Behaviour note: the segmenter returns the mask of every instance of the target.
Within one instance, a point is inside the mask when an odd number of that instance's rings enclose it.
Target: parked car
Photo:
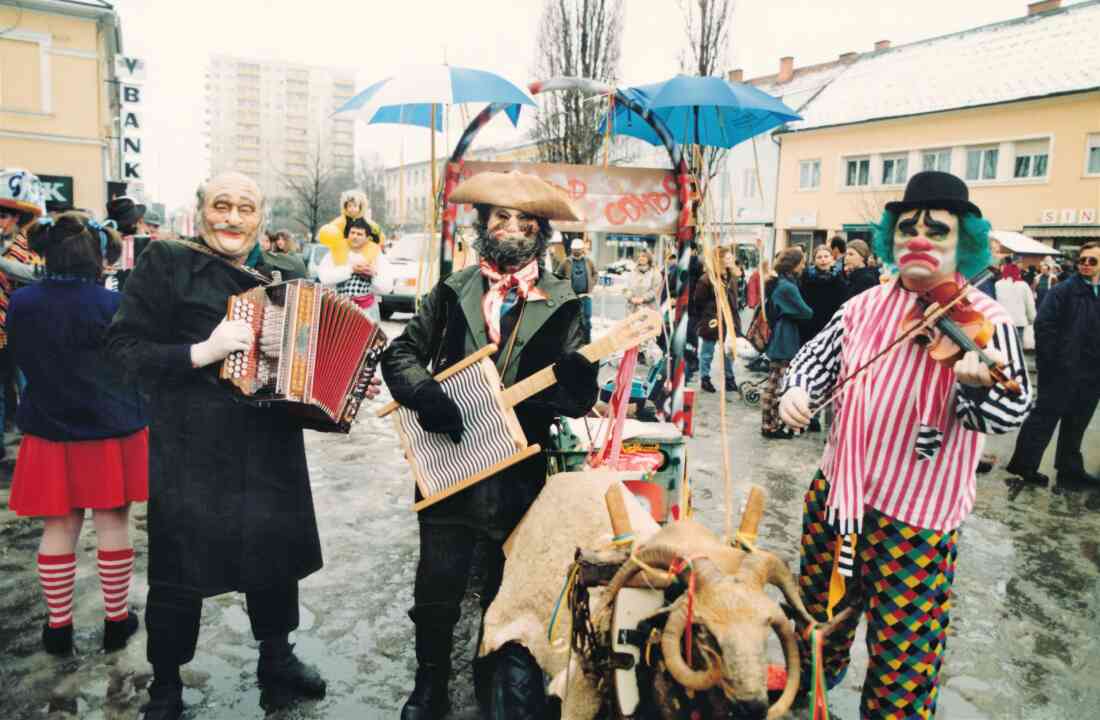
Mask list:
[[[635,267],[634,261],[624,258],[609,264],[605,269],[608,274],[617,275],[626,275],[633,271]]]
[[[424,233],[407,233],[386,242],[385,255],[386,262],[380,264],[379,271],[373,281],[374,290],[380,302],[380,313],[382,318],[387,319],[395,312],[415,312],[417,280],[421,256],[427,246],[428,235]]]
[[[304,261],[307,269],[307,275],[310,280],[317,281],[317,268],[321,261],[329,254],[329,248],[323,244],[317,243],[311,243],[303,248],[302,255]]]

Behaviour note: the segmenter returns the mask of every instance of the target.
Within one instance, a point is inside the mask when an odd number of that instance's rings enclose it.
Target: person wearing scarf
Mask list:
[[[477,239],[473,245],[481,261],[441,280],[423,302],[418,312],[380,360],[383,376],[396,402],[414,411],[425,432],[445,434],[457,443],[467,431],[455,402],[432,376],[490,343],[499,348],[493,357],[505,388],[553,363],[559,383],[516,406],[517,417],[529,442],[548,447],[550,426],[557,415],[584,416],[597,399],[597,367],[578,352],[584,342],[582,308],[567,279],[560,279],[539,266],[551,234],[550,220],[580,221],[580,216],[563,193],[539,178],[526,174],[483,172],[457,185],[449,201],[473,204],[477,212]],[[420,551],[410,616],[414,624],[417,665],[415,686],[401,713],[402,720],[423,720],[444,717],[449,707],[448,688],[453,637],[476,546],[486,547],[480,596],[483,614],[501,586],[504,559],[502,546],[544,485],[547,467],[546,456],[540,453],[419,512]],[[492,693],[521,717],[536,717],[542,702],[542,673],[525,648],[512,643],[473,664],[475,689],[484,709]]]
[[[820,622],[832,617],[839,604],[858,603],[867,619],[868,669],[862,692],[862,718],[913,718],[934,716],[958,549],[959,527],[973,509],[976,491],[975,473],[986,435],[1004,433],[1021,426],[1031,407],[1031,390],[1020,342],[1011,318],[997,302],[972,287],[966,297],[993,325],[995,332],[986,350],[1023,389],[1017,396],[997,385],[975,353],[968,353],[951,367],[937,363],[917,342],[904,342],[862,377],[845,384],[834,403],[835,415],[819,472],[812,481],[804,503],[800,585],[807,607]],[[801,429],[809,424],[813,408],[827,400],[840,380],[892,342],[901,331],[901,320],[917,306],[918,295],[944,281],[963,282],[989,264],[989,224],[970,200],[965,182],[947,173],[927,171],[912,176],[902,201],[888,203],[875,235],[875,253],[898,270],[897,280],[866,290],[845,303],[827,325],[793,358],[781,387],[780,417],[788,426]],[[825,681],[831,688],[844,676],[859,616],[826,640]]]

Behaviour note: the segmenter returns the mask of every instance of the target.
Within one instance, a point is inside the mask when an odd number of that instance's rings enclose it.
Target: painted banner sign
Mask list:
[[[674,234],[677,228],[677,187],[673,173],[664,169],[557,164],[536,164],[517,162],[465,161],[462,166],[461,179],[486,171],[506,172],[515,171],[536,175],[566,192],[585,218],[584,223],[553,222],[555,229],[568,232],[609,232],[629,234]],[[476,217],[470,204],[458,207],[457,221],[459,225],[471,225]]]

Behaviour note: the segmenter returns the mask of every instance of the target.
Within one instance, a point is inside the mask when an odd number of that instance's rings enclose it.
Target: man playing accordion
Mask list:
[[[468,267],[440,281],[426,298],[419,311],[385,353],[381,362],[384,379],[397,402],[413,411],[425,432],[447,434],[457,443],[464,433],[478,433],[477,427],[465,427],[458,406],[432,376],[491,343],[499,348],[494,358],[505,388],[554,362],[558,383],[516,406],[517,417],[529,441],[545,447],[555,415],[583,416],[597,401],[597,367],[577,352],[585,340],[581,306],[568,283],[539,267],[551,234],[550,220],[580,220],[565,194],[535,176],[486,172],[464,181],[452,192],[451,203],[473,203],[477,212],[479,265]],[[415,625],[417,670],[414,690],[402,710],[402,720],[419,720],[442,717],[449,710],[448,687],[452,642],[476,544],[487,546],[481,606],[488,609],[500,586],[504,560],[502,545],[545,484],[546,458],[541,452],[423,510],[420,514],[420,555],[410,616]],[[483,706],[494,657],[475,662],[475,689]],[[530,655],[508,659],[508,666],[538,669]]]

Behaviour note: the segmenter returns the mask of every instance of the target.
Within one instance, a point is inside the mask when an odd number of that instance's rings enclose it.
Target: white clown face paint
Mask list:
[[[957,269],[956,255],[959,238],[958,217],[946,210],[913,209],[900,214],[894,233],[894,256],[902,283],[909,290],[922,291],[954,276]]]

